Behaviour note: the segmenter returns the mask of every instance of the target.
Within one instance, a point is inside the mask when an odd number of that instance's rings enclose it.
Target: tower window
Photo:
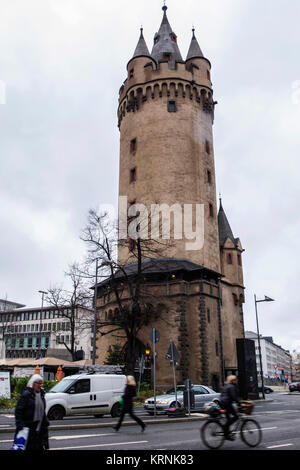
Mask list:
[[[212,182],[212,175],[210,170],[207,170],[207,181],[210,185]]]
[[[134,168],[130,170],[130,183],[135,182],[136,180],[136,168]]]
[[[174,101],[168,101],[168,112],[174,112],[178,111],[176,109],[176,102]]]
[[[213,205],[211,202],[209,205],[209,214],[212,218],[214,215],[214,210]]]
[[[209,324],[210,322],[210,309],[207,309],[207,320]]]
[[[207,70],[207,76],[208,80],[211,80],[211,77],[210,72],[211,71]]]
[[[237,256],[238,261],[238,265],[241,266],[242,262],[241,264],[241,256],[239,253]]]
[[[130,152],[132,153],[136,152],[137,148],[137,139],[135,138],[131,140],[130,145]]]
[[[231,265],[233,264],[232,256],[229,252],[229,254],[227,254],[227,263]]]
[[[205,149],[207,154],[210,154],[210,144],[208,140],[206,140],[205,143]]]
[[[131,69],[129,72],[129,79],[133,78],[134,74],[134,69]]]
[[[169,61],[173,60],[172,59],[172,54],[168,53],[164,53],[164,59],[168,60]]]

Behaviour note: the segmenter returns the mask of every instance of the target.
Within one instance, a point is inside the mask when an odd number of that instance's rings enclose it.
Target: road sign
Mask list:
[[[170,346],[166,355],[166,359],[171,361],[171,366],[173,361],[176,363],[179,359],[180,361],[181,356],[175,345],[173,341],[171,341],[170,344]]]
[[[158,330],[155,328],[153,328],[150,334],[150,339],[152,343],[158,343],[160,339],[160,334],[159,330]]]

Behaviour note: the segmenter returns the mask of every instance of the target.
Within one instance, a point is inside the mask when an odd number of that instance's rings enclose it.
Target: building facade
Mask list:
[[[265,337],[261,336],[260,341],[262,361],[262,366],[263,376],[265,380],[268,379],[272,382],[288,380],[292,380],[292,358],[290,352],[284,349],[280,346],[274,343],[272,337]],[[261,373],[259,353],[258,338],[257,332],[245,331],[245,338],[252,339],[255,343],[256,357],[256,361],[258,377],[259,379],[261,377]]]
[[[161,339],[157,346],[158,358],[158,384],[172,384],[172,371],[168,362],[164,360],[171,338],[177,345],[182,356],[177,372],[179,382],[189,377],[196,383],[203,383],[219,388],[227,373],[237,370],[236,338],[244,338],[243,308],[244,294],[242,259],[243,249],[240,240],[234,236],[221,202],[218,214],[213,137],[213,129],[215,101],[213,95],[210,61],[204,56],[195,35],[194,29],[186,60],[182,58],[176,36],[169,23],[164,5],[162,23],[154,38],[153,50],[150,54],[141,29],[140,37],[134,53],[127,65],[127,77],[119,90],[118,122],[120,133],[120,152],[119,195],[130,210],[136,204],[143,204],[149,218],[155,204],[159,213],[165,207],[170,207],[170,223],[171,243],[165,242],[163,257],[143,262],[145,277],[144,293],[156,308],[164,313],[165,318],[152,323],[138,335],[143,348],[148,343],[151,329],[154,325],[161,333]],[[181,211],[187,205],[192,208],[201,207],[200,218],[202,222],[203,244],[196,249],[187,248],[189,240],[185,232],[182,237],[175,236],[175,229],[182,226]],[[102,319],[117,314],[115,298],[105,291],[105,283],[98,288],[98,312]],[[134,240],[128,236],[128,243],[119,245],[118,259],[120,264],[133,267],[136,257]],[[107,350],[112,343],[123,341],[109,335],[98,340],[98,362],[103,361]]]
[[[19,308],[15,310],[0,312],[0,331],[5,343],[6,354],[6,359],[15,358],[38,358],[39,354],[43,357],[49,356],[59,357],[72,360],[64,344],[65,342],[69,347],[71,342],[70,322],[67,317],[68,313],[68,307],[59,310],[54,307],[46,307],[42,308]],[[80,317],[84,316],[85,322],[89,313],[92,317],[92,313],[88,309],[84,309],[77,307],[76,314],[77,319],[74,337],[77,351],[83,350],[85,358],[89,359],[91,356],[91,329],[87,327],[83,329],[80,325]]]

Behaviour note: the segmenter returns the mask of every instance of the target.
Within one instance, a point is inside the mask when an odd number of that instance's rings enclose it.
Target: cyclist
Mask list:
[[[236,410],[233,405],[235,401],[239,406],[240,404],[238,397],[237,382],[237,377],[233,375],[227,377],[225,384],[221,392],[220,399],[220,407],[226,410],[226,415],[227,421],[224,427],[224,434],[226,440],[234,440],[234,437],[230,433],[230,426],[238,420],[238,415]]]

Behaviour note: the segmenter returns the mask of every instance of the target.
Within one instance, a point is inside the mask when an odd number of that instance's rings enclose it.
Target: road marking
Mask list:
[[[108,433],[104,434],[98,434],[80,435],[76,435],[58,436],[50,436],[49,439],[52,440],[61,440],[78,439],[82,438],[99,437],[115,435],[115,433]],[[3,443],[12,442],[12,439],[8,439],[10,440],[0,440],[0,443]]]
[[[283,447],[292,446],[294,445],[291,443],[287,443],[289,444],[285,444],[270,446],[266,448],[270,449]]]
[[[107,433],[105,434],[97,434],[79,435],[72,435],[58,436],[51,436],[50,439],[55,440],[62,440],[77,439],[84,438],[97,437],[110,436],[116,434],[114,433]]]
[[[51,450],[68,450],[72,449],[89,448],[101,447],[112,446],[130,445],[133,444],[141,444],[148,443],[148,441],[133,441],[131,442],[123,442],[107,444],[90,445],[82,446],[65,447],[59,448],[54,448]]]

